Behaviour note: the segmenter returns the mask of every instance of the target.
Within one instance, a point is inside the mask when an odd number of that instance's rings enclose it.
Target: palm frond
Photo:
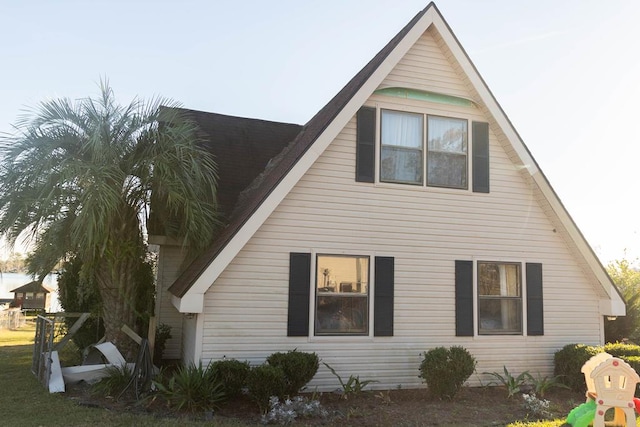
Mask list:
[[[15,135],[0,135],[0,231],[12,243],[25,231],[35,243],[36,251],[48,254],[44,259],[63,255],[71,251],[85,254],[86,259],[105,256],[105,250],[125,228],[128,238],[141,242],[152,198],[156,210],[164,211],[172,220],[164,224],[166,232],[173,237],[183,238],[187,245],[200,249],[209,242],[201,236],[212,236],[219,225],[216,202],[217,169],[214,160],[197,139],[196,125],[183,117],[173,101],[158,97],[146,102],[136,99],[125,105],[118,104],[108,81],[100,80],[100,97],[74,101],[64,98],[42,102],[19,118],[15,126]]]

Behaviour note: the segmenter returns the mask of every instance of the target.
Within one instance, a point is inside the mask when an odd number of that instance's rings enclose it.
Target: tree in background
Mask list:
[[[614,320],[609,320],[605,321],[605,340],[608,342],[618,342],[628,338],[632,343],[640,344],[640,270],[634,266],[634,262],[626,259],[621,259],[610,263],[607,267],[607,272],[622,294],[626,301],[626,316],[622,316],[618,317]]]
[[[216,166],[213,158],[198,142],[195,124],[185,119],[175,102],[159,98],[147,103],[136,100],[125,106],[117,104],[108,82],[100,82],[100,97],[83,99],[73,102],[66,98],[43,102],[17,122],[14,135],[0,137],[0,232],[11,245],[25,232],[30,237],[34,251],[29,263],[31,272],[42,277],[60,260],[75,254],[82,263],[80,276],[94,280],[100,296],[106,338],[131,357],[132,343],[120,330],[124,324],[145,335],[135,307],[139,284],[134,278],[146,253],[145,235],[150,203],[160,214],[154,224],[158,232],[183,241],[184,247],[195,253],[208,246],[218,224],[216,204]]]
[[[5,260],[0,260],[0,272],[9,273],[22,273],[26,271],[26,256],[20,253],[14,253],[16,252],[10,254],[9,258]]]

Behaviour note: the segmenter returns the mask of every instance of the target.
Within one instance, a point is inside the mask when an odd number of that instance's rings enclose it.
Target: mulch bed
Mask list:
[[[535,420],[524,409],[522,396],[518,395],[508,398],[505,389],[498,387],[463,388],[452,401],[435,399],[426,389],[411,389],[363,392],[345,399],[338,393],[320,393],[306,396],[317,398],[329,414],[327,418],[299,419],[296,425],[401,426],[502,426],[514,421]],[[200,413],[188,414],[177,414],[171,411],[161,399],[148,399],[141,404],[126,398],[115,399],[96,396],[91,394],[89,386],[81,383],[67,388],[66,395],[81,405],[104,408],[119,411],[127,410],[136,413],[150,413],[160,417],[186,417],[194,419],[211,419],[211,414]],[[251,426],[260,423],[261,416],[257,405],[244,396],[228,402],[213,415],[213,420],[236,419]],[[551,402],[550,410],[554,418],[565,418],[571,409],[584,402],[584,394],[562,389],[551,389],[544,398]]]

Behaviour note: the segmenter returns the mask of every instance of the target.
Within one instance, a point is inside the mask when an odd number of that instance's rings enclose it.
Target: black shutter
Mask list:
[[[480,122],[472,122],[472,149],[473,153],[472,164],[473,186],[473,192],[489,193],[490,187],[489,142],[489,128],[488,123]]]
[[[474,336],[474,331],[473,295],[473,261],[463,261],[455,260],[455,286],[456,336]]]
[[[538,263],[526,263],[526,270],[527,302],[527,335],[544,335],[543,300],[543,291],[542,264]]]
[[[362,107],[357,113],[356,157],[356,181],[374,183],[375,156],[375,141],[376,119],[376,109],[369,107]]]
[[[375,278],[374,315],[374,336],[393,336],[394,298],[394,257],[375,257]]]
[[[290,253],[289,286],[288,317],[288,325],[287,336],[309,336],[309,309],[311,254],[309,253]]]

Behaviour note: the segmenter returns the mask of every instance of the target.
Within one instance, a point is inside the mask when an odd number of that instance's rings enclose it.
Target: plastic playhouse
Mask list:
[[[587,387],[587,401],[570,412],[566,422],[574,427],[586,427],[590,425],[594,427],[636,427],[636,407],[640,405],[640,399],[634,398],[636,384],[640,382],[640,377],[632,367],[622,359],[614,357],[607,353],[600,353],[587,361],[580,370],[584,374]],[[613,419],[605,421],[605,413],[613,411]]]

